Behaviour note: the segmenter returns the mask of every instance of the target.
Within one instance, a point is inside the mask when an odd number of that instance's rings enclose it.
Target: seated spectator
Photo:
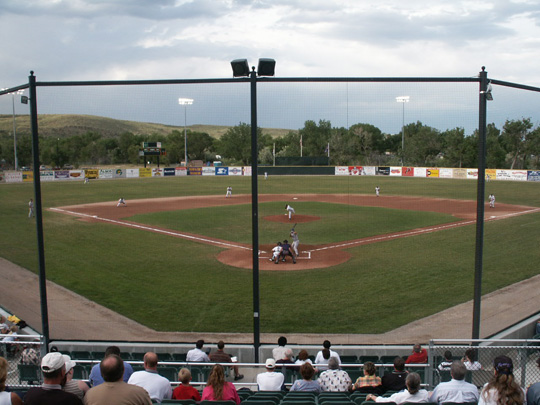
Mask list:
[[[406,383],[405,383],[408,373],[405,369],[405,362],[403,358],[398,356],[394,360],[394,370],[390,373],[386,373],[382,378],[382,385],[385,391],[400,391],[406,389]]]
[[[526,396],[527,404],[528,405],[540,405],[540,382],[536,382],[538,383],[533,384],[528,388]],[[540,358],[538,358],[537,361],[537,365],[540,370]]]
[[[75,361],[71,360],[70,356],[66,355],[63,355],[65,364],[66,372],[66,381],[62,388],[64,391],[72,393],[82,400],[87,391],[91,388],[83,381],[79,380],[73,380],[74,370],[76,363]]]
[[[36,347],[35,345],[29,345],[24,348],[21,354],[21,364],[32,365],[39,365],[40,363],[40,353]]]
[[[364,393],[372,393],[380,395],[384,393],[384,390],[382,386],[381,378],[375,375],[376,371],[375,363],[367,361],[369,362],[365,362],[363,369],[364,373],[364,376],[359,377],[353,386],[353,391],[356,391]]]
[[[278,347],[277,347],[272,350],[272,355],[275,361],[277,361],[283,359],[284,357],[285,352],[287,348],[285,347],[287,343],[287,341],[286,337],[282,336],[278,339]]]
[[[430,402],[441,404],[445,402],[463,403],[470,402],[478,402],[479,396],[478,390],[476,386],[465,381],[464,380],[467,370],[464,364],[459,361],[454,361],[451,365],[450,371],[452,379],[448,382],[443,382],[436,386],[431,395]]]
[[[323,350],[319,351],[316,356],[315,360],[315,364],[316,366],[320,364],[328,364],[328,358],[333,357],[337,358],[339,366],[341,364],[341,360],[339,355],[334,351],[330,350],[331,344],[330,340],[325,340],[323,343]],[[328,368],[324,366],[317,367],[320,371],[325,370]],[[324,357],[327,356],[329,357]]]
[[[147,391],[141,387],[126,383],[123,379],[124,373],[124,362],[118,355],[112,354],[103,359],[100,364],[100,371],[103,378],[104,382],[96,387],[92,387],[85,395],[85,405],[122,404],[151,405],[152,401]]]
[[[224,352],[224,341],[219,341],[217,345],[217,351],[210,354],[209,358],[211,362],[220,363],[232,363],[232,356]],[[235,375],[234,380],[237,381],[242,379],[245,377],[239,373],[239,369],[237,365],[231,367],[233,370]]]
[[[291,391],[302,391],[317,392],[317,393],[321,392],[321,388],[318,381],[312,379],[315,374],[315,370],[311,364],[306,362],[300,366],[300,373],[303,379],[299,379],[294,382],[290,390]]]
[[[477,357],[477,353],[475,349],[469,348],[471,349],[466,350],[463,360],[463,362],[467,370],[472,371],[480,370],[482,369],[482,365],[477,361],[476,362]]]
[[[57,351],[44,356],[41,362],[41,368],[43,375],[43,383],[41,387],[33,387],[28,390],[25,396],[24,403],[27,405],[40,405],[44,404],[51,405],[57,404],[68,405],[81,405],[84,403],[76,395],[62,390],[62,384],[64,383],[66,375],[65,361],[63,355]]]
[[[326,392],[346,392],[350,390],[352,382],[350,377],[347,372],[339,369],[339,363],[337,357],[330,357],[328,361],[328,369],[320,374],[318,381],[321,387],[321,391]]]
[[[406,390],[394,394],[389,397],[376,396],[375,394],[368,394],[365,400],[373,400],[376,402],[394,402],[396,405],[400,405],[406,402],[409,403],[425,403],[429,401],[429,393],[425,389],[421,389],[421,380],[419,374],[411,371],[406,378]]]
[[[101,374],[101,362],[92,367],[89,378],[89,383],[94,387],[99,385],[103,383],[103,378]],[[124,361],[123,364],[124,373],[123,377],[123,381],[127,383],[130,377],[133,372],[132,366],[128,363]],[[116,346],[108,346],[105,352],[104,359],[110,355],[120,356],[120,349]]]
[[[478,405],[497,405],[501,404],[510,405],[521,405],[525,403],[525,395],[524,391],[517,382],[513,375],[513,362],[508,356],[499,356],[494,359],[494,375],[490,381],[484,385],[479,400]]]
[[[170,381],[166,378],[158,374],[157,368],[158,364],[158,357],[156,353],[148,352],[144,356],[144,370],[135,372],[131,375],[128,381],[128,384],[136,385],[145,389],[148,393],[152,401],[160,402],[164,399],[171,399],[172,391]]]
[[[293,356],[293,350],[289,348],[285,350],[285,351],[282,359],[276,361],[276,366],[281,365],[293,365],[296,363],[292,360]],[[287,367],[286,368],[286,369],[291,370],[297,370],[296,366],[291,367],[291,366]]]
[[[1,334],[6,334],[9,336],[5,336],[2,340],[2,342],[12,342],[18,339],[18,333],[17,333],[19,329],[17,325],[12,325],[8,328],[1,332],[3,333]]]
[[[441,371],[450,371],[452,363],[453,363],[452,354],[448,349],[444,354],[444,359],[438,366],[438,370]]]
[[[204,345],[205,341],[201,339],[196,342],[196,348],[189,350],[186,356],[186,361],[189,362],[210,362],[210,360],[208,356],[202,349]]]
[[[232,383],[225,381],[224,367],[216,363],[213,367],[210,373],[207,385],[204,389],[202,395],[202,400],[216,401],[234,401],[237,405],[241,402],[240,398],[235,387]]]
[[[172,399],[182,400],[187,399],[191,399],[195,401],[200,401],[201,397],[199,391],[189,384],[191,383],[192,377],[190,370],[186,368],[182,368],[178,374],[178,379],[182,384],[175,388],[172,394]]]
[[[265,364],[266,368],[266,372],[260,373],[257,376],[257,382],[259,391],[278,391],[283,389],[284,383],[284,375],[281,373],[275,371],[276,364],[273,358],[267,359]]]
[[[309,360],[309,355],[307,351],[304,349],[302,349],[299,353],[295,362],[295,365],[300,366],[306,363],[313,365],[313,364],[310,358]],[[314,368],[316,374],[318,372],[317,368]]]
[[[5,392],[5,385],[8,373],[8,369],[9,365],[6,359],[0,356],[0,404],[22,405],[23,403],[20,397],[16,393],[12,392]]]
[[[413,348],[412,354],[406,359],[405,364],[423,364],[427,363],[428,357],[427,350],[422,348],[423,347],[419,344],[415,344]]]

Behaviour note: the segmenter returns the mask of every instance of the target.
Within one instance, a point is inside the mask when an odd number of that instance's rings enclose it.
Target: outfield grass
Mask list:
[[[47,278],[157,330],[225,332],[252,332],[252,271],[227,266],[215,260],[220,248],[162,235],[99,223],[84,222],[62,214],[44,211],[44,225]],[[383,332],[471,299],[473,295],[475,225],[419,236],[351,248],[351,261],[331,268],[290,272],[261,272],[261,328],[262,332],[347,333],[372,333]],[[95,181],[86,186],[79,183],[42,183],[44,207],[117,200],[120,194],[129,199],[190,195],[224,195],[227,186],[232,185],[234,194],[250,193],[250,178],[185,177],[187,178]],[[538,274],[537,265],[540,259],[540,213],[485,223],[483,294]],[[286,177],[259,179],[259,193],[374,193],[374,186],[380,184],[382,195],[411,195],[463,199],[475,199],[477,183],[468,180],[412,179],[377,177]],[[33,192],[31,184],[0,185],[0,255],[37,273],[35,222],[27,218],[27,203]],[[231,217],[230,211],[218,209],[211,214],[205,209],[190,214],[209,218],[223,239],[251,241],[250,210],[248,206],[228,208],[240,210]],[[540,207],[540,184],[511,182],[489,182],[485,194],[494,192],[498,202]],[[324,230],[320,238],[350,238],[351,228],[357,233],[356,217],[381,217],[378,209],[365,211],[363,207],[348,207],[347,227]],[[381,233],[375,227],[396,225],[394,219],[380,222],[369,223],[358,219],[368,233]],[[301,209],[325,211],[326,204],[312,203]],[[181,211],[170,214],[184,227],[187,222]],[[261,204],[261,212],[273,211],[272,203]],[[235,220],[228,228],[222,214]],[[447,221],[443,216],[429,221]]]

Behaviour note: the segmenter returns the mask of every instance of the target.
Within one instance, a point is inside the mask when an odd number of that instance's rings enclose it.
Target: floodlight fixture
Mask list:
[[[250,75],[250,71],[247,59],[236,59],[232,61],[231,60],[231,65],[233,72],[233,77],[246,77]]]
[[[493,100],[492,89],[492,87],[491,82],[490,82],[487,87],[486,91],[481,91],[480,94],[485,94],[486,100],[491,101]]]
[[[257,75],[260,76],[274,76],[275,74],[275,65],[276,63],[274,59],[268,58],[260,58],[259,61],[257,71]]]
[[[24,92],[23,88],[18,90],[13,92],[8,93],[12,95],[12,108],[13,126],[14,148],[14,166],[15,170],[18,170],[18,166],[17,145],[16,124],[15,103],[15,95],[21,95],[21,103],[22,99],[26,96],[22,96]],[[2,90],[7,90],[6,88],[2,88]]]
[[[179,101],[179,105],[189,105],[193,104],[193,101],[195,100],[188,98],[179,98],[178,101]]]

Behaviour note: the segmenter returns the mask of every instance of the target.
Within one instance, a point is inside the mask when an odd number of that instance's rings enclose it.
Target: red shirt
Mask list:
[[[189,385],[185,385],[181,384],[173,390],[172,397],[172,399],[192,399],[196,401],[200,401],[201,399],[200,393],[193,387]]]
[[[423,364],[427,363],[428,358],[427,351],[426,349],[421,349],[420,353],[415,352],[409,356],[405,362],[407,364],[413,363],[418,364]]]
[[[224,401],[231,400],[237,403],[235,404],[240,404],[241,400],[234,385],[230,382],[226,382],[223,388],[223,392],[222,397],[220,400]],[[202,400],[206,400],[215,401],[213,389],[211,386],[206,386],[203,391]]]

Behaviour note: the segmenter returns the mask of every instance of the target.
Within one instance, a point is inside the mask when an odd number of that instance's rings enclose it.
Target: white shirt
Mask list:
[[[160,402],[164,399],[171,399],[172,393],[171,385],[168,379],[158,374],[157,372],[144,370],[135,372],[129,377],[128,384],[135,385],[144,388],[148,393],[152,400]]]
[[[186,361],[191,362],[210,362],[210,360],[207,354],[201,350],[197,348],[196,348],[189,351],[188,352],[186,356]]]
[[[265,372],[257,375],[257,382],[260,391],[280,391],[283,385],[284,381],[284,374],[277,372]]]
[[[464,364],[467,370],[473,371],[480,370],[482,369],[482,365],[477,361],[472,362],[468,361],[464,361]]]
[[[487,391],[486,392],[486,387],[488,383],[486,383],[483,388],[479,398],[478,405],[498,405],[498,393],[496,389],[492,388]],[[526,399],[525,390],[522,389],[524,402],[525,404]]]
[[[272,350],[272,355],[273,357],[276,361],[281,360],[285,358],[285,353],[288,349],[284,346],[278,346]]]
[[[398,405],[405,403],[405,402],[420,403],[429,402],[429,393],[424,389],[422,389],[412,396],[407,389],[394,394],[389,397],[384,397],[380,396],[376,397],[376,402],[394,402]]]
[[[451,381],[441,383],[435,387],[430,398],[430,402],[436,402],[440,404],[446,402],[464,403],[465,402],[478,402],[479,396],[478,390],[476,386],[463,380],[459,380],[451,379]]]
[[[315,365],[322,364],[328,364],[328,360],[323,357],[322,351],[319,351],[316,356],[315,361]],[[330,357],[334,357],[337,358],[339,364],[341,364],[340,356],[334,351],[330,349]],[[322,366],[315,366],[321,371],[323,371],[328,369],[328,367]]]

